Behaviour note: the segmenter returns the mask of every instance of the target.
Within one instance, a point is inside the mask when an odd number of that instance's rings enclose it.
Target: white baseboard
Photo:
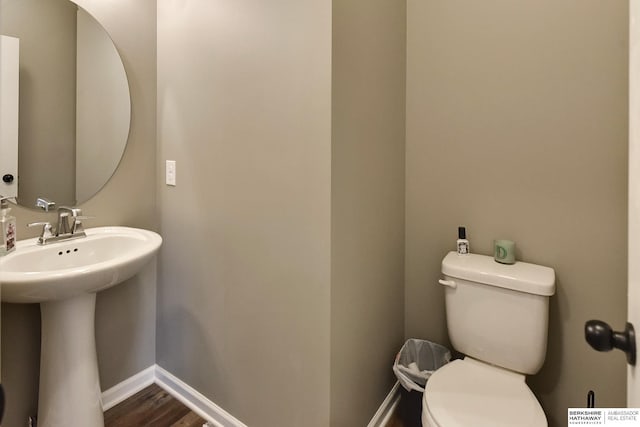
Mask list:
[[[155,383],[209,423],[213,427],[247,427],[247,426],[193,388],[158,365],[153,365],[127,379],[102,393],[102,404],[104,412],[150,385]],[[396,382],[369,423],[366,427],[386,427],[398,404],[400,398],[398,381]]]
[[[398,404],[400,397],[399,388],[399,384],[400,383],[396,382],[387,396],[367,426],[368,427],[386,427],[390,420]]]
[[[153,365],[102,393],[103,410],[107,410],[130,397],[139,391],[155,383],[198,415],[206,420],[211,427],[248,427],[194,389],[158,365]]]
[[[196,390],[173,375],[161,367],[156,365],[156,383],[189,408],[200,416],[204,418],[216,427],[247,427],[247,426],[220,407],[208,399]]]
[[[102,405],[104,412],[155,382],[155,364],[103,392],[102,395]]]

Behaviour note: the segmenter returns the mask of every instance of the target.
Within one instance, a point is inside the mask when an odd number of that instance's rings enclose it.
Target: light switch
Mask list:
[[[166,163],[166,185],[175,186],[176,186],[176,161],[174,160],[167,160]]]

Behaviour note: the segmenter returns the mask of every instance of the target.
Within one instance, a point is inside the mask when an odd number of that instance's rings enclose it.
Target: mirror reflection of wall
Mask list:
[[[0,177],[0,195],[11,197],[17,197],[18,155],[18,127],[19,85],[19,38],[0,35]]]
[[[116,48],[104,30],[87,12],[79,8],[77,18],[77,76],[76,109],[76,201],[85,201],[92,197],[109,179],[117,167],[124,151],[128,139],[130,110],[128,82]]]
[[[3,34],[17,37],[21,40],[20,73],[19,146],[18,153],[20,175],[18,200],[27,206],[32,205],[42,188],[47,188],[50,198],[74,203],[75,171],[74,163],[75,119],[75,84],[76,6],[70,2],[59,0],[47,1],[23,0],[19,1],[3,1],[0,26]]]
[[[20,91],[18,165],[18,204],[32,208],[38,196],[53,200],[59,205],[76,205],[89,199],[108,181],[120,161],[127,140],[130,120],[130,108],[128,84],[125,71],[117,51],[108,35],[97,21],[75,4],[67,0],[0,0],[0,33],[20,38]]]

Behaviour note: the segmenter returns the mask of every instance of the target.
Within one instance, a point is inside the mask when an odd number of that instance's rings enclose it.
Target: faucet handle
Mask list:
[[[38,239],[38,243],[41,244],[45,244],[47,240],[53,237],[55,237],[54,236],[51,223],[47,222],[35,222],[27,224],[27,227],[42,226],[43,226],[43,228],[41,234]]]
[[[90,216],[80,215],[72,218],[76,219],[75,220],[72,226],[72,231],[71,229],[72,234],[85,234],[83,225],[82,220],[95,218],[95,216]]]
[[[27,224],[27,227],[32,227],[41,225],[45,227],[43,228],[51,228],[52,226],[50,222],[33,222]]]
[[[35,206],[47,212],[52,209],[55,208],[55,202],[43,197],[36,198],[36,202]]]

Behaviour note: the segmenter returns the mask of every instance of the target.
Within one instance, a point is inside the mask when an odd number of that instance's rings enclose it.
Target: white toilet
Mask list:
[[[463,360],[456,360],[437,370],[428,380],[423,397],[422,427],[547,427],[547,422],[543,409],[525,382],[525,375],[537,374],[546,357],[549,297],[555,293],[555,273],[551,268],[520,262],[510,265],[499,264],[491,257],[473,254],[461,255],[451,251],[443,260],[441,284],[445,286],[445,298],[448,333],[453,347],[466,356]]]

